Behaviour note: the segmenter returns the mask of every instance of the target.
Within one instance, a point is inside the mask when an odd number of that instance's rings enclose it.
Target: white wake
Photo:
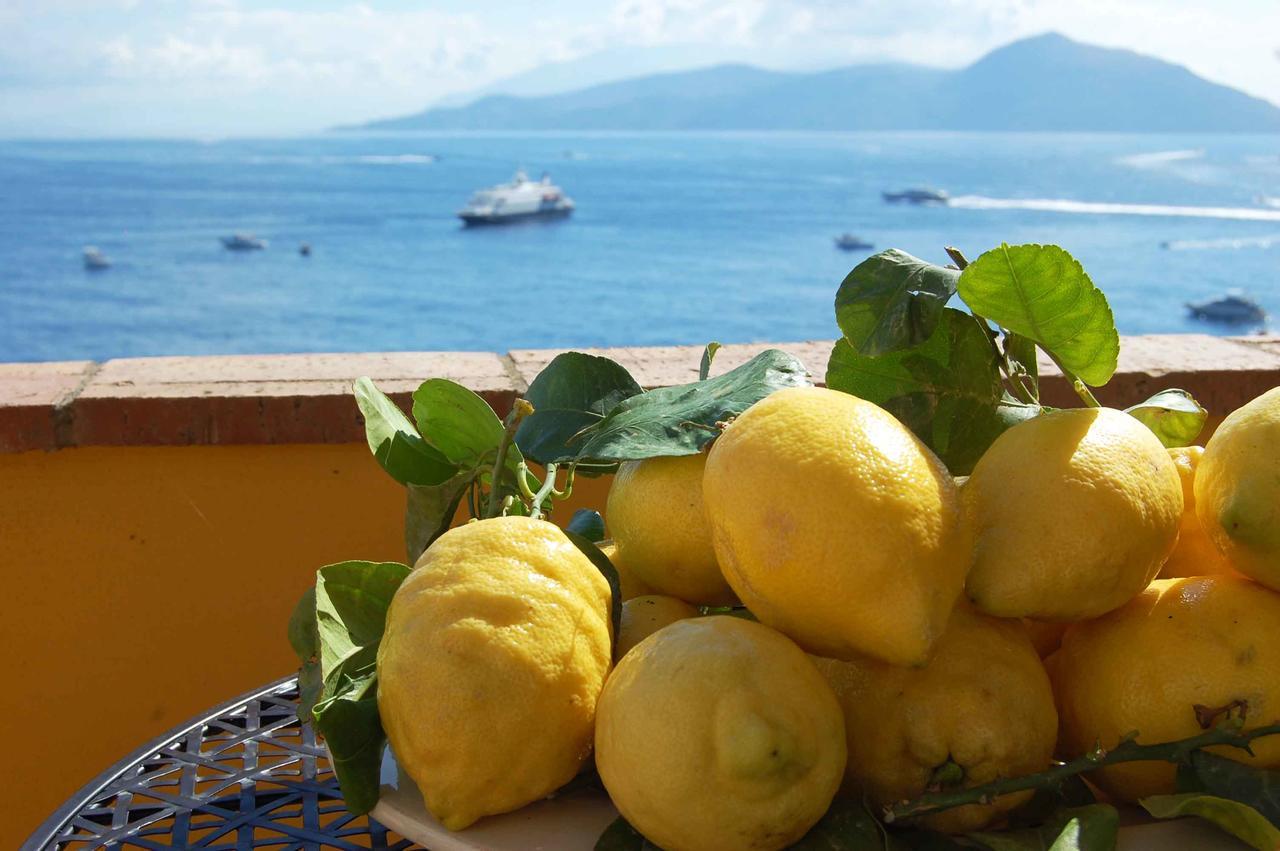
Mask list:
[[[1242,207],[1222,207],[1140,204],[1077,201],[1064,199],[1005,199],[980,196],[958,196],[950,199],[949,206],[970,209],[1009,210],[1025,210],[1088,215],[1123,215],[1204,218],[1259,221],[1280,221],[1280,209],[1265,209]]]

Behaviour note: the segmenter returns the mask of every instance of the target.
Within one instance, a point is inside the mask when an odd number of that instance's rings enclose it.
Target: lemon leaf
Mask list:
[[[1166,447],[1182,447],[1192,445],[1202,430],[1209,414],[1186,390],[1171,389],[1160,392],[1143,402],[1125,410],[1148,427]]]
[[[504,431],[502,422],[482,397],[458,383],[445,379],[428,379],[413,393],[412,413],[422,439],[455,466],[471,468],[483,466],[491,467]],[[513,473],[523,458],[518,448],[513,446],[508,449],[507,466]]]
[[[862,801],[838,796],[823,816],[799,841],[788,847],[789,851],[904,851],[912,846],[891,835]]]
[[[1153,796],[1139,800],[1139,804],[1152,816],[1163,819],[1193,816],[1205,819],[1259,851],[1274,851],[1280,847],[1280,830],[1255,809],[1241,802],[1196,792]]]
[[[462,470],[446,481],[436,485],[408,485],[406,493],[405,528],[405,544],[408,563],[414,563],[433,541],[449,529],[457,509],[468,488],[472,486],[483,470],[477,467]]]
[[[581,460],[606,462],[696,454],[719,434],[715,424],[738,416],[758,400],[781,388],[810,385],[808,373],[799,360],[781,350],[771,349],[761,353],[746,363],[721,375],[688,384],[660,388],[622,400],[600,420],[577,436],[569,445],[577,446],[576,457]]]
[[[1111,851],[1116,847],[1119,825],[1119,816],[1116,808],[1103,804],[1093,804],[1088,806],[1058,809],[1041,825],[1035,828],[995,832],[968,833],[968,837],[992,851]]]
[[[966,475],[992,442],[1010,426],[1039,413],[1039,407],[1019,403],[1005,393],[989,339],[974,318],[961,311],[947,307],[933,336],[919,345],[875,357],[859,354],[847,340],[837,341],[828,364],[826,386],[854,395],[881,406],[897,417],[942,459],[954,475]]]
[[[1254,808],[1272,823],[1280,827],[1280,770],[1260,768],[1203,750],[1192,751],[1189,764],[1179,765],[1178,792],[1200,792],[1241,802]]]
[[[522,422],[515,436],[515,442],[527,457],[541,464],[574,460],[577,451],[568,442],[583,429],[599,422],[616,406],[625,399],[642,394],[643,390],[626,369],[610,359],[578,352],[567,352],[556,356],[534,379],[523,397],[534,406],[534,412]]]
[[[1119,339],[1110,305],[1075,258],[1058,246],[1033,244],[1011,246],[1004,244],[977,257],[959,276],[958,293],[973,311],[1032,341],[1046,351],[1063,369],[1091,386],[1101,386],[1109,380],[1117,367]]]
[[[385,471],[401,484],[437,484],[446,480],[456,473],[456,466],[438,450],[426,443],[408,418],[392,400],[378,389],[368,377],[362,377],[354,383],[353,390],[358,407],[364,418],[367,443],[375,458]]]
[[[564,533],[573,544],[586,556],[605,578],[610,588],[611,596],[609,617],[611,625],[611,656],[616,655],[617,644],[620,634],[623,603],[619,573],[608,557],[595,543],[573,530],[565,529]]]
[[[578,509],[565,527],[567,531],[573,532],[597,544],[605,538],[605,526],[603,518],[599,512],[591,509]]]
[[[662,851],[658,847],[649,842],[621,816],[608,826],[598,839],[594,846],[594,851]]]
[[[719,349],[722,348],[721,343],[713,341],[707,344],[704,350],[701,361],[699,371],[699,380],[706,380],[709,376],[710,370],[715,356]]]
[[[857,353],[864,355],[880,355],[916,345],[931,337],[940,319],[946,302],[955,294],[960,274],[958,270],[929,263],[897,249],[891,249],[871,256],[853,268],[840,285],[835,302],[836,320],[845,338]]]

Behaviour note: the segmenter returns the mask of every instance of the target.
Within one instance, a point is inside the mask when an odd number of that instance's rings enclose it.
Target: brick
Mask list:
[[[73,395],[95,365],[89,361],[0,364],[0,452],[12,452],[54,449],[58,444],[56,426],[61,408]]]

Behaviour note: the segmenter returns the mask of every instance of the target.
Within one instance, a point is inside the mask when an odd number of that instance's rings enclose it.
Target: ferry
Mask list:
[[[574,209],[574,202],[557,186],[551,182],[549,175],[545,174],[537,181],[530,180],[523,171],[518,171],[510,182],[476,192],[458,215],[466,226],[507,223],[535,219],[550,219],[567,217]]]
[[[874,248],[873,244],[851,233],[843,233],[835,238],[834,242],[837,248],[845,251],[866,250]]]
[[[83,250],[83,262],[86,269],[91,270],[103,270],[111,267],[111,262],[96,246],[85,246]]]
[[[236,233],[231,236],[220,238],[225,248],[229,250],[241,251],[262,250],[267,247],[267,241],[251,234],[243,233]]]

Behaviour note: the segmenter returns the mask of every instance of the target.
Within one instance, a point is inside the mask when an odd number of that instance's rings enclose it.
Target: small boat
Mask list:
[[[873,244],[851,233],[846,232],[836,237],[834,241],[837,248],[845,251],[866,250],[874,248]]]
[[[1230,323],[1245,323],[1262,322],[1267,319],[1267,313],[1261,305],[1238,290],[1232,290],[1221,297],[1200,302],[1187,303],[1186,306],[1192,317]]]
[[[267,248],[267,241],[247,233],[236,233],[231,236],[220,238],[225,248],[229,250],[241,251],[260,250]]]
[[[83,250],[83,262],[86,269],[91,270],[104,270],[111,267],[111,261],[95,246],[85,246]]]
[[[521,220],[563,218],[571,214],[574,209],[574,202],[560,188],[551,182],[549,175],[544,174],[539,181],[531,181],[523,171],[518,171],[511,182],[476,192],[466,205],[458,214],[466,226],[508,223]]]
[[[312,249],[309,243],[304,242],[300,244],[299,249],[299,254],[304,257],[311,257]]]
[[[895,192],[886,191],[881,193],[884,201],[892,203],[899,203],[904,202],[914,204],[946,204],[950,197],[945,191],[926,188],[912,188]]]

